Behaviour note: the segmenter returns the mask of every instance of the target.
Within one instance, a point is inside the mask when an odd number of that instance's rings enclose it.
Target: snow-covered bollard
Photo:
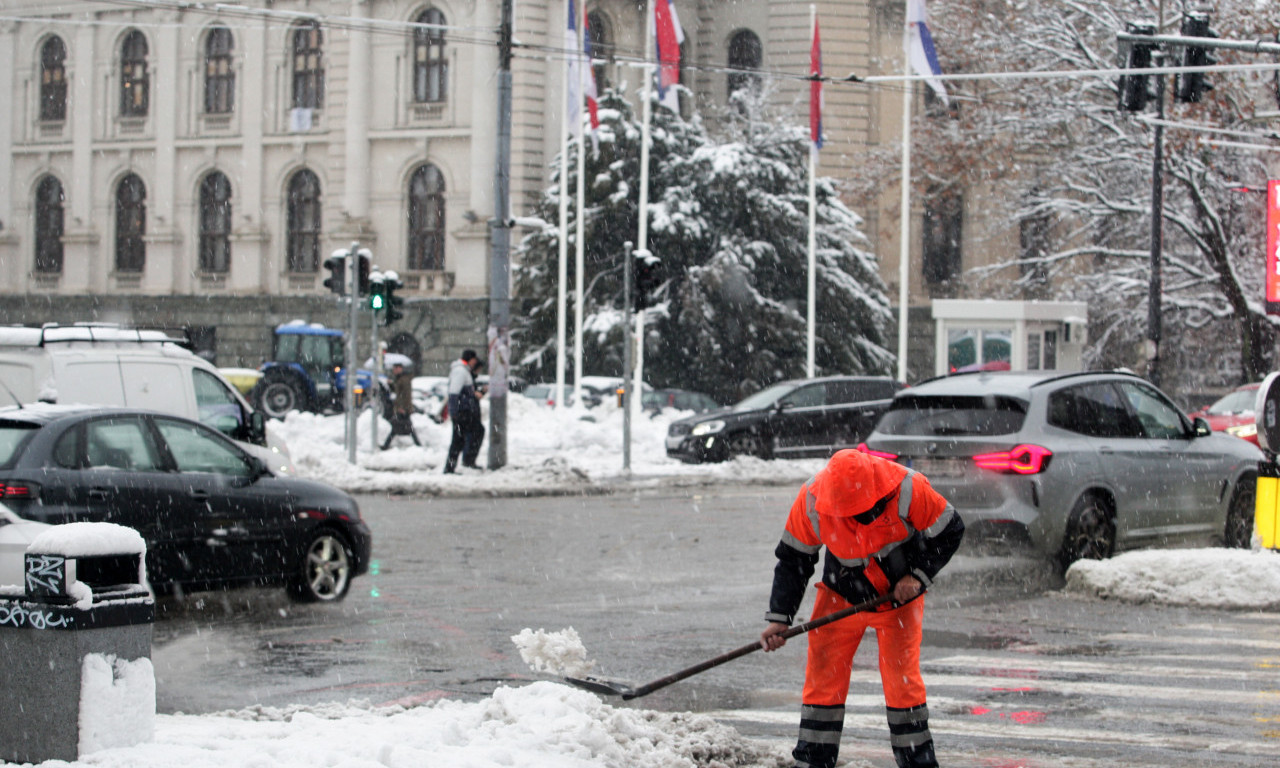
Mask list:
[[[145,542],[135,530],[110,523],[75,523],[49,528],[34,539],[25,553],[25,583],[20,590],[0,590],[0,677],[6,681],[0,689],[0,761],[39,764],[49,760],[76,761],[82,754],[107,747],[131,745],[151,739],[155,713],[154,673],[150,663],[154,602],[144,575]]]

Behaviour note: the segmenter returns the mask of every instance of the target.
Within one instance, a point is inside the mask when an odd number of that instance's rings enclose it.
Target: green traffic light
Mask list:
[[[384,299],[382,295],[378,294],[372,294],[370,301],[370,305],[372,309],[376,311],[384,309]]]

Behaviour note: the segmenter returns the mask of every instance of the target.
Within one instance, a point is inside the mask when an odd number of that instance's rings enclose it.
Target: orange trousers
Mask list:
[[[879,665],[885,702],[888,707],[906,709],[926,704],[926,692],[919,666],[924,600],[922,596],[902,606],[891,610],[858,613],[809,632],[808,657],[802,701],[804,705],[843,706],[848,696],[853,659],[867,628],[875,629],[879,654]],[[848,602],[824,584],[819,583],[812,618],[816,619],[850,606]]]

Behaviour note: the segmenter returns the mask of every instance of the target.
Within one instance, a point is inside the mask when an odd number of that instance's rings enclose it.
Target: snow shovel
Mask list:
[[[599,694],[620,696],[624,700],[638,698],[707,670],[761,649],[760,641],[756,641],[682,670],[637,687],[619,681],[587,676],[582,678],[564,677],[565,682]],[[887,594],[857,604],[819,618],[792,627],[781,633],[782,637],[788,639],[857,613],[874,609],[890,600],[892,596]]]

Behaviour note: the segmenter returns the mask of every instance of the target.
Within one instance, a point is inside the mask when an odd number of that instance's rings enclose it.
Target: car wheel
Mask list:
[[[738,456],[753,456],[764,459],[769,458],[769,451],[764,441],[759,434],[753,431],[741,431],[730,436],[727,440],[727,458],[731,458]]]
[[[297,376],[281,372],[268,371],[260,385],[256,401],[257,408],[270,418],[283,419],[290,412],[296,410],[311,410],[308,396],[302,383]]]
[[[351,554],[350,547],[342,536],[333,530],[322,529],[312,535],[303,551],[301,562],[297,564],[295,575],[289,585],[289,595],[298,602],[336,602],[342,600],[349,590],[351,577]]]
[[[1096,494],[1086,494],[1077,501],[1069,516],[1059,561],[1064,570],[1077,560],[1084,559],[1102,560],[1110,557],[1114,550],[1116,534],[1114,520],[1109,506]]]
[[[1234,491],[1227,511],[1224,535],[1224,546],[1231,548],[1250,548],[1252,544],[1254,522],[1256,514],[1256,478],[1247,475],[1238,482]]]

